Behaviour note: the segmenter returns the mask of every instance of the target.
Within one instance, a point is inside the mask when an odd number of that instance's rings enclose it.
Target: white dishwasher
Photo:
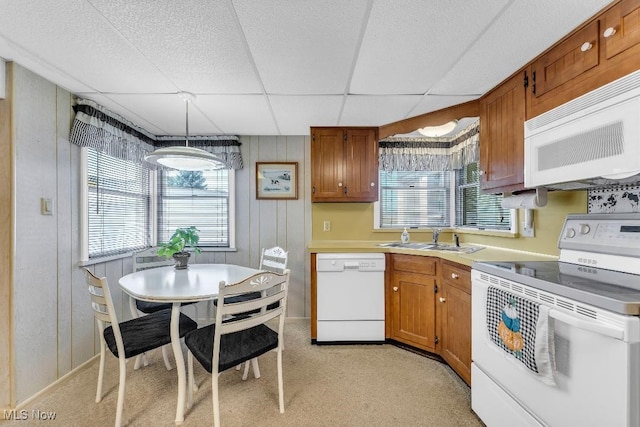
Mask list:
[[[383,342],[385,338],[385,321],[384,284],[385,256],[381,253],[322,253],[316,255],[317,289],[317,342]]]

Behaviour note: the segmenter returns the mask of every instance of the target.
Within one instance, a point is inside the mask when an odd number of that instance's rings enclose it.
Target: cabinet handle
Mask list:
[[[605,38],[608,38],[612,36],[616,33],[616,29],[612,27],[610,27],[604,30],[603,35]]]
[[[397,292],[399,288],[397,287],[393,287],[393,291],[396,292]]]
[[[371,182],[370,185],[371,187],[375,187],[375,183],[373,182]]]
[[[454,279],[458,279],[459,277],[459,275],[455,273],[451,273],[451,278]]]
[[[581,49],[582,52],[586,52],[590,50],[593,46],[593,44],[589,42],[586,42],[582,44],[580,49]]]
[[[338,182],[338,187],[342,187],[343,185],[343,183],[342,182]]]
[[[439,301],[442,303],[444,303],[446,300],[447,299],[443,297],[439,297]]]

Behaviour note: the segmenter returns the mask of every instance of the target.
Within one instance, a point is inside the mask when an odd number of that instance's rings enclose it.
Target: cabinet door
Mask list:
[[[439,340],[439,353],[452,368],[470,385],[471,378],[471,275],[469,267],[449,261],[441,260],[440,279],[441,288],[437,298],[437,312]]]
[[[603,17],[602,32],[604,43],[606,59],[610,59],[622,52],[640,43],[640,0],[624,0],[610,9]]]
[[[531,93],[536,97],[540,97],[585,72],[599,65],[599,49],[598,45],[599,35],[599,21],[595,20],[584,28],[568,38],[533,63],[531,69]]]
[[[375,129],[346,129],[345,152],[345,187],[344,192],[349,201],[360,202],[372,202],[378,200],[378,149]]]
[[[440,322],[441,320],[440,337],[440,354],[447,363],[470,385],[471,379],[471,295],[456,287],[444,283],[439,293],[438,300],[441,311]]]
[[[344,152],[344,131],[340,128],[311,128],[311,171],[312,201],[329,201],[325,199],[340,199],[344,197],[344,178],[343,174]]]
[[[518,74],[501,85],[480,100],[480,188],[490,192],[507,191],[513,191],[524,188],[524,136],[525,102],[524,74]]]
[[[392,338],[410,345],[429,351],[435,351],[435,295],[434,291],[435,281],[434,277],[419,274],[402,272],[394,272],[392,294],[393,303],[392,320]]]

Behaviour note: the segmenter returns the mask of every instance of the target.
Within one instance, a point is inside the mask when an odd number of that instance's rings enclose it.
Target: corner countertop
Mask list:
[[[446,251],[430,250],[421,250],[391,247],[382,247],[377,245],[390,242],[386,241],[368,241],[334,240],[332,241],[311,241],[307,249],[309,253],[373,252],[406,254],[424,256],[432,256],[437,257],[465,265],[470,266],[477,261],[554,261],[558,259],[558,256],[515,250],[491,246],[468,244],[464,244],[461,246],[480,246],[484,248],[472,253],[462,253]]]

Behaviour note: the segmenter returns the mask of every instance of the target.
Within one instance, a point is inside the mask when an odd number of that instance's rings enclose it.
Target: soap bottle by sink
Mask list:
[[[404,243],[409,243],[410,239],[410,237],[406,227],[405,226],[404,230],[401,235],[401,243],[406,244]]]

